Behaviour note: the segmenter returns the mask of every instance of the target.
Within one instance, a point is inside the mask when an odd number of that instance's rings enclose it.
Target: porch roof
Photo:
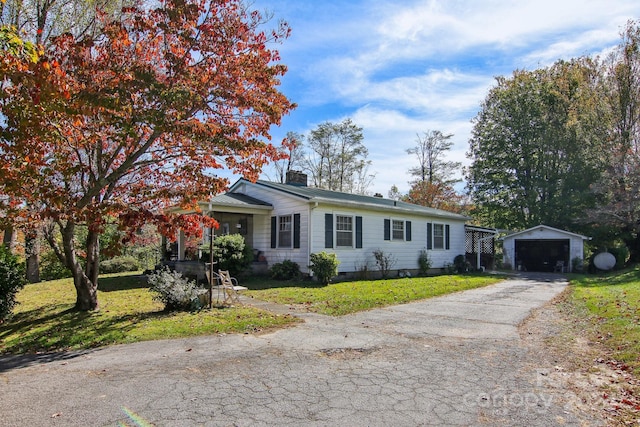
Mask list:
[[[252,213],[263,214],[274,209],[271,204],[244,194],[229,192],[212,197],[208,202],[201,202],[204,211],[205,210],[217,212]]]

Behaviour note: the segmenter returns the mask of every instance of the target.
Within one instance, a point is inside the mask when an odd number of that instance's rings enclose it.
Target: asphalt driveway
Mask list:
[[[335,318],[305,313],[303,324],[269,334],[216,336],[121,345],[83,353],[70,353],[32,357],[0,357],[0,423],[5,426],[201,426],[328,426],[519,425],[538,426],[594,424],[571,409],[572,393],[545,379],[549,367],[538,361],[521,339],[516,326],[534,310],[560,293],[567,284],[561,276],[543,275],[506,280],[495,285],[423,301]]]

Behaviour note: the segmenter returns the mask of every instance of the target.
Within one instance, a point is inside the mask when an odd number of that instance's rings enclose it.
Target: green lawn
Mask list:
[[[0,353],[24,353],[92,348],[107,345],[140,341],[221,333],[247,333],[285,326],[299,321],[296,317],[279,315],[248,307],[237,307],[188,312],[164,313],[162,304],[153,301],[146,284],[137,274],[102,275],[99,282],[99,312],[74,312],[75,292],[71,278],[28,285],[17,295],[19,304],[14,311],[14,317],[0,327]],[[463,275],[383,280],[345,282],[322,286],[310,281],[282,282],[259,278],[246,279],[241,283],[251,289],[245,293],[256,298],[287,304],[301,304],[311,311],[332,315],[339,315],[427,298],[448,293],[484,286],[497,282],[500,278],[478,275]]]
[[[279,316],[266,311],[247,307],[237,307],[207,310],[190,313],[182,312],[168,313],[163,311],[163,305],[152,300],[152,295],[138,274],[102,275],[99,280],[99,300],[100,308],[99,312],[77,312],[72,309],[75,303],[75,291],[71,278],[28,285],[17,294],[19,305],[15,308],[13,318],[0,326],[0,353],[26,353],[90,348],[113,344],[168,338],[224,333],[246,333],[284,326],[299,321],[291,316]]]
[[[591,340],[601,342],[609,349],[613,358],[627,365],[636,375],[640,375],[640,266],[623,271],[600,275],[579,276],[571,280],[571,293],[568,298],[576,314],[580,317],[586,317],[593,327]]]
[[[250,290],[245,293],[259,299],[286,304],[299,304],[304,306],[310,311],[331,315],[342,315],[364,310],[423,299],[454,292],[485,286],[501,280],[499,277],[483,275],[446,275],[441,276],[341,282],[322,287],[312,285],[313,281],[306,285],[293,282],[283,287],[281,282],[270,282],[258,284],[264,289],[257,290],[255,285],[248,283]]]

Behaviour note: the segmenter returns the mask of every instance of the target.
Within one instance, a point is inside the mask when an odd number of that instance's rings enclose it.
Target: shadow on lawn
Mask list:
[[[265,276],[260,276],[240,275],[238,278],[239,284],[246,287],[251,290],[257,290],[277,288],[297,287],[306,288],[320,288],[325,286],[317,281],[309,279],[285,280],[275,280]],[[146,274],[132,274],[130,275],[125,275],[109,277],[99,277],[98,288],[101,292],[112,292],[126,290],[145,288],[149,287]],[[200,286],[207,288],[206,284]]]
[[[10,323],[0,330],[0,337],[4,345],[0,348],[0,372],[17,367],[59,359],[72,358],[85,353],[69,350],[75,348],[94,348],[125,341],[127,334],[134,328],[136,324],[149,318],[166,316],[170,314],[164,311],[132,314],[114,317],[102,316],[100,312],[84,312],[76,311],[73,307],[66,309],[58,305],[56,309],[51,309],[44,313],[39,309],[16,314]],[[11,335],[18,335],[19,339],[7,340]]]
[[[326,286],[317,281],[309,279],[287,280],[275,280],[265,276],[248,276],[239,278],[239,284],[246,287],[250,290],[260,290],[278,288],[300,287],[301,288],[321,288]]]
[[[632,282],[640,282],[640,266],[635,266],[625,270],[621,270],[585,276],[585,278],[580,280],[577,286],[584,287],[599,287],[621,285],[628,284]]]
[[[108,292],[145,288],[148,288],[147,276],[142,274],[131,274],[133,275],[128,275],[109,277],[100,277],[98,281],[98,287],[99,291]]]

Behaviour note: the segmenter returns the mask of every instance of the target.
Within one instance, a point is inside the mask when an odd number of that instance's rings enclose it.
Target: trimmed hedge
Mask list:
[[[135,258],[131,256],[120,256],[105,260],[100,262],[100,273],[104,274],[113,273],[118,273],[132,271],[136,271],[141,269],[139,261]]]

